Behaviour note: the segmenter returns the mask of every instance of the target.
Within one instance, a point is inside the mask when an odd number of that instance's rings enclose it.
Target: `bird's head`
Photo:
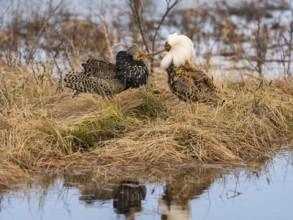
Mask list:
[[[133,44],[132,46],[127,49],[127,55],[128,53],[131,57],[132,55],[133,60],[146,60],[144,59],[148,58],[148,54],[147,54],[144,52],[140,52],[137,44]]]
[[[179,35],[177,33],[171,34],[167,37],[167,40],[164,46],[164,50],[168,52],[162,60],[161,63],[161,68],[165,70],[173,63],[176,67],[177,66],[183,65],[187,63],[192,64],[194,63],[195,56],[195,52],[194,45],[190,38],[184,35]]]
[[[139,52],[138,51],[138,45],[136,44],[132,44],[132,46],[127,49],[127,54],[128,54],[134,58],[135,57],[137,57]]]

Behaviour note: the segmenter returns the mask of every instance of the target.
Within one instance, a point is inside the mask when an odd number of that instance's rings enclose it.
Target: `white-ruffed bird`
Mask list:
[[[195,65],[195,52],[194,45],[190,38],[184,35],[179,35],[176,33],[169,35],[163,49],[168,52],[164,57],[161,62],[161,68],[167,71],[168,75],[168,83],[170,88],[173,93],[179,97],[179,99],[188,102],[201,102],[214,105],[218,104],[220,99],[217,94],[216,88],[213,83],[211,79],[201,69]]]

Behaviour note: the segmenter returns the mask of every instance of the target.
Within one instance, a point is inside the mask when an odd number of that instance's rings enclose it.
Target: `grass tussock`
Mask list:
[[[216,108],[197,103],[190,105],[180,101],[169,91],[165,76],[160,75],[157,79],[157,85],[148,85],[144,88],[127,91],[113,98],[104,98],[91,94],[81,94],[73,99],[71,91],[66,89],[61,93],[57,92],[57,84],[52,78],[48,77],[41,81],[28,68],[11,67],[1,64],[0,69],[2,82],[0,86],[1,102],[0,115],[0,136],[1,140],[0,151],[2,155],[0,162],[2,168],[0,175],[0,186],[6,186],[20,177],[24,177],[30,172],[41,169],[62,169],[89,168],[97,166],[130,166],[135,167],[153,165],[170,165],[188,163],[243,162],[257,159],[275,153],[284,142],[292,142],[293,124],[293,84],[289,80],[285,81],[281,80],[270,83],[265,82],[260,89],[253,81],[246,80],[237,86],[235,82],[218,82],[221,97],[226,101]]]

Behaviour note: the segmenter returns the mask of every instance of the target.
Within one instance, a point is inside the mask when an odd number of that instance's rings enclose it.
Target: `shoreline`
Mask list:
[[[44,80],[41,84],[27,67],[9,67],[1,65],[3,83],[1,88],[2,96],[0,100],[2,104],[0,118],[0,135],[2,142],[0,149],[2,156],[0,160],[1,167],[0,184],[7,187],[12,183],[27,178],[37,170],[41,168],[47,170],[58,168],[64,169],[105,166],[122,167],[138,167],[142,164],[148,167],[152,167],[171,164],[183,164],[193,162],[200,164],[223,163],[243,163],[277,153],[284,143],[293,144],[293,83],[289,80],[275,80],[271,83],[265,80],[262,87],[258,89],[258,83],[254,80],[247,80],[239,82],[215,81],[219,94],[226,102],[221,106],[214,108],[200,103],[188,104],[180,101],[170,91],[167,85],[165,74],[158,73],[152,74],[148,86],[138,89],[133,89],[120,94],[112,98],[105,98],[92,94],[81,94],[72,99],[72,92],[66,88],[61,94],[57,92],[58,83],[47,74],[44,75]]]

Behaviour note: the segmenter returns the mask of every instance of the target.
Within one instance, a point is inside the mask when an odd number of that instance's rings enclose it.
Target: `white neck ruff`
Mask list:
[[[194,64],[195,56],[195,52],[193,42],[187,37],[183,35],[171,34],[170,36],[169,34],[167,41],[171,46],[171,47],[170,51],[166,54],[162,60],[160,65],[162,69],[166,70],[172,63],[177,67],[181,65],[183,65],[187,62],[190,64]]]

